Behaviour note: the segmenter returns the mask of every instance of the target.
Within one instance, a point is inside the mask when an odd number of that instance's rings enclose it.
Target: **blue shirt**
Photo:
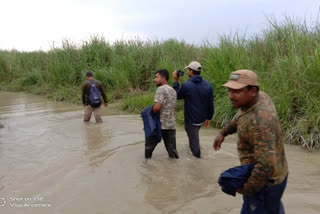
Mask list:
[[[213,102],[214,102],[213,88],[209,82],[205,80],[203,80],[201,76],[195,75],[185,82],[180,86],[178,82],[173,83],[173,88],[176,90],[178,99],[184,99],[184,111],[185,123],[197,124],[201,124],[207,120],[212,120],[214,113],[214,106]]]

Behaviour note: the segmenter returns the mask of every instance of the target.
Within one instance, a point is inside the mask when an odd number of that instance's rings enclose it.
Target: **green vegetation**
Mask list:
[[[271,19],[269,29],[254,37],[247,39],[237,35],[231,36],[222,36],[216,46],[207,42],[200,46],[189,45],[182,41],[171,40],[163,41],[121,41],[111,44],[100,37],[94,37],[89,41],[81,45],[77,45],[65,40],[61,48],[54,48],[47,52],[38,51],[32,52],[0,51],[0,87],[4,90],[24,90],[46,95],[56,100],[66,100],[80,104],[80,86],[84,79],[84,72],[89,69],[94,71],[97,79],[103,83],[111,100],[122,99],[121,107],[125,110],[138,113],[144,107],[152,103],[155,89],[153,82],[153,71],[162,68],[167,68],[170,72],[176,69],[181,69],[192,60],[201,61],[203,69],[202,76],[213,84],[215,91],[215,115],[213,121],[213,126],[220,127],[231,119],[235,111],[229,103],[226,90],[220,87],[228,78],[231,71],[246,68],[253,70],[258,73],[262,90],[268,93],[275,102],[289,143],[301,144],[309,149],[320,148],[320,23],[312,27],[308,27],[304,24],[287,19],[283,24]],[[177,115],[178,121],[183,121],[183,104],[179,101]]]

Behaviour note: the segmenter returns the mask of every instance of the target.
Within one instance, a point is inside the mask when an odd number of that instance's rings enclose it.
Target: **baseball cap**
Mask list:
[[[231,73],[231,74],[227,83],[221,86],[233,89],[240,89],[245,87],[249,85],[252,86],[259,86],[258,82],[258,78],[256,73],[250,70],[238,70],[236,71]]]
[[[201,64],[199,62],[193,61],[189,64],[189,65],[185,67],[185,69],[190,68],[192,70],[197,71],[201,71]]]

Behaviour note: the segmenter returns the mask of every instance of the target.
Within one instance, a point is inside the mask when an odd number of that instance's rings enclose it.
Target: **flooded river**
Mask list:
[[[0,213],[46,214],[51,213],[81,214],[130,213],[174,213],[233,214],[240,213],[241,197],[232,197],[222,193],[216,181],[222,171],[240,164],[236,153],[235,136],[228,137],[221,151],[215,152],[212,148],[212,142],[218,131],[214,129],[201,129],[202,159],[195,159],[189,150],[187,143],[187,137],[182,127],[177,130],[177,144],[180,160],[172,160],[168,158],[163,143],[157,147],[151,160],[144,160],[144,137],[141,118],[135,115],[122,115],[111,108],[103,111],[104,124],[82,123],[82,107],[60,102],[56,103],[39,96],[22,93],[0,92],[0,121],[5,127],[0,130]],[[307,152],[296,146],[286,146],[290,172],[287,189],[283,198],[286,211],[290,214],[320,213],[320,152]]]

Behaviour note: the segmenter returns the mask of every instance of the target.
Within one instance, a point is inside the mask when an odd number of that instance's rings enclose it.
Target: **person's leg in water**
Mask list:
[[[270,191],[267,192],[265,196],[265,202],[264,207],[265,205],[265,210],[267,210],[267,213],[282,214],[284,214],[285,213],[283,205],[281,201],[282,196],[285,190],[287,183],[288,176],[287,176],[284,181],[280,184],[270,187]]]
[[[241,212],[241,214],[245,214],[249,213],[256,214],[270,214],[268,213],[277,214],[285,214],[285,212],[281,199],[286,187],[287,183],[287,176],[283,182],[279,184],[272,186],[268,187],[264,192],[259,194],[263,194],[263,201],[261,201],[254,197],[247,196],[243,196],[243,200],[244,200]]]
[[[85,122],[89,122],[90,121],[93,110],[93,109],[90,105],[86,105],[84,109],[84,120]]]
[[[176,147],[176,130],[174,129],[170,130],[162,130],[162,135],[166,149],[168,153],[170,158],[174,158],[179,159],[178,153]]]
[[[156,137],[152,137],[154,136],[150,137],[150,138],[146,140],[145,145],[145,157],[146,159],[150,159],[152,156],[152,154],[158,143],[156,140]]]
[[[200,158],[201,158],[201,154],[199,140],[199,131],[201,127],[202,126],[197,126],[187,123],[185,123],[185,129],[187,133],[189,141],[189,145],[192,152],[195,157]]]
[[[98,107],[93,109],[95,119],[97,123],[102,123],[103,121],[101,115],[101,107],[102,109],[101,105]]]

